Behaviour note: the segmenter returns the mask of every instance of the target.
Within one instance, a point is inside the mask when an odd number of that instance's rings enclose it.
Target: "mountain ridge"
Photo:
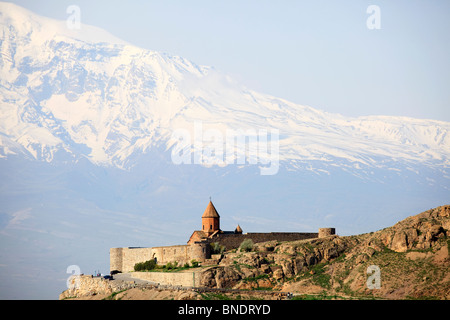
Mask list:
[[[63,23],[46,18],[35,18],[41,29],[60,31],[61,35],[37,40],[32,37],[35,26],[25,28],[15,25],[17,20],[6,18],[23,9],[11,4],[2,4],[1,32],[3,36],[0,49],[2,53],[0,90],[2,98],[0,129],[1,157],[16,153],[26,154],[32,158],[44,161],[55,161],[62,152],[64,159],[85,157],[94,163],[126,169],[134,165],[132,160],[134,154],[150,152],[156,144],[165,144],[168,150],[174,143],[169,141],[173,131],[180,128],[193,132],[194,121],[200,121],[206,130],[211,127],[224,133],[233,129],[280,130],[280,161],[293,169],[296,162],[320,161],[325,166],[335,161],[344,162],[349,169],[357,170],[360,165],[370,167],[383,166],[383,161],[420,163],[439,168],[450,166],[450,123],[444,121],[384,116],[366,116],[354,118],[329,113],[250,90],[211,67],[199,66],[183,58],[143,49],[127,44],[79,41],[71,32],[68,37]],[[36,56],[27,54],[39,52]]]

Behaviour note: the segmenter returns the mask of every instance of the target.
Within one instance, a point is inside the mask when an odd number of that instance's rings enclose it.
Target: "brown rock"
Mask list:
[[[323,259],[327,261],[331,261],[330,260],[337,257],[338,256],[338,252],[336,247],[332,246],[334,247],[331,247],[324,249],[323,254]]]
[[[253,290],[257,288],[257,283],[252,281],[248,281],[250,282],[240,282],[236,285],[232,288],[234,289],[247,290]]]
[[[439,217],[450,217],[450,206],[443,206],[438,208],[439,213],[438,214]]]
[[[281,264],[282,270],[285,277],[290,278],[294,276],[295,275],[293,269],[293,264],[291,260],[283,260]]]
[[[408,244],[406,234],[403,232],[396,232],[393,237],[392,242],[389,248],[397,252],[403,252],[407,251],[408,247]]]
[[[220,267],[216,269],[215,279],[217,288],[230,288],[234,286],[241,278],[241,276],[234,267]]]
[[[214,268],[209,268],[211,269],[206,269],[201,275],[200,282],[201,286],[213,288],[216,287],[215,273]]]
[[[283,271],[282,269],[278,269],[273,272],[273,277],[275,280],[279,280],[283,279],[284,276]]]
[[[364,253],[369,257],[371,257],[375,254],[376,250],[375,249],[371,247],[368,247],[364,249],[363,252]]]
[[[296,275],[297,275],[302,272],[302,271],[307,264],[304,257],[302,256],[300,256],[294,259],[294,263],[293,270]]]
[[[260,268],[259,269],[261,273],[263,273],[267,274],[271,272],[271,269],[269,265],[267,264],[262,264]]]
[[[365,262],[369,260],[369,256],[366,254],[361,254],[356,257],[355,262],[356,264],[360,264]]]
[[[272,286],[272,284],[269,279],[265,278],[261,279],[258,279],[257,282],[258,287],[263,288],[268,288]]]

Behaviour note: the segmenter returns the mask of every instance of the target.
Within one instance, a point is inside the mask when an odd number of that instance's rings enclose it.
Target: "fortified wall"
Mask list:
[[[206,243],[196,243],[192,245],[180,245],[157,247],[153,247],[143,248],[139,247],[117,248],[110,248],[110,270],[113,271],[127,272],[134,271],[134,265],[137,263],[155,259],[157,264],[162,265],[176,261],[180,264],[190,263],[193,259],[200,262],[210,257],[210,245]]]
[[[257,243],[276,240],[277,241],[293,241],[316,238],[320,235],[317,233],[301,233],[279,232],[273,232],[269,233],[256,233],[236,234],[232,233],[216,234],[203,241],[209,243],[217,243],[220,245],[225,247],[225,250],[231,250],[239,247],[242,242],[246,239],[251,239],[253,243]]]

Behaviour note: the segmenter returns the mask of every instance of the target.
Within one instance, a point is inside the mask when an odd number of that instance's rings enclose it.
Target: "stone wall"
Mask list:
[[[153,258],[153,253],[152,248],[133,248],[110,248],[110,271],[115,271],[126,272],[134,270],[134,265],[139,262],[143,262],[149,260]]]
[[[139,279],[154,282],[163,285],[181,286],[188,287],[196,287],[200,286],[201,272],[140,272],[132,272],[131,276]]]
[[[318,237],[318,233],[300,233],[278,232],[274,232],[270,233],[254,233],[238,234],[230,233],[218,234],[205,241],[211,243],[217,242],[227,250],[238,248],[244,239],[251,239],[254,243],[258,243],[263,242],[276,240],[277,241],[292,241],[316,238]]]
[[[180,245],[159,247],[137,248],[132,247],[126,248],[110,248],[110,271],[116,270],[122,272],[134,271],[134,266],[136,263],[143,262],[148,260],[155,259],[158,265],[163,265],[169,262],[173,263],[176,261],[182,265],[186,263],[189,263],[194,259],[198,261],[203,261],[210,257],[210,246],[205,243],[196,243],[192,245]]]

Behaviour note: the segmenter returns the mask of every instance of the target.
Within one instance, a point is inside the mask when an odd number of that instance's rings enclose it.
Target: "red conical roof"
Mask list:
[[[202,216],[202,218],[218,218],[220,217],[211,201],[210,201]]]

